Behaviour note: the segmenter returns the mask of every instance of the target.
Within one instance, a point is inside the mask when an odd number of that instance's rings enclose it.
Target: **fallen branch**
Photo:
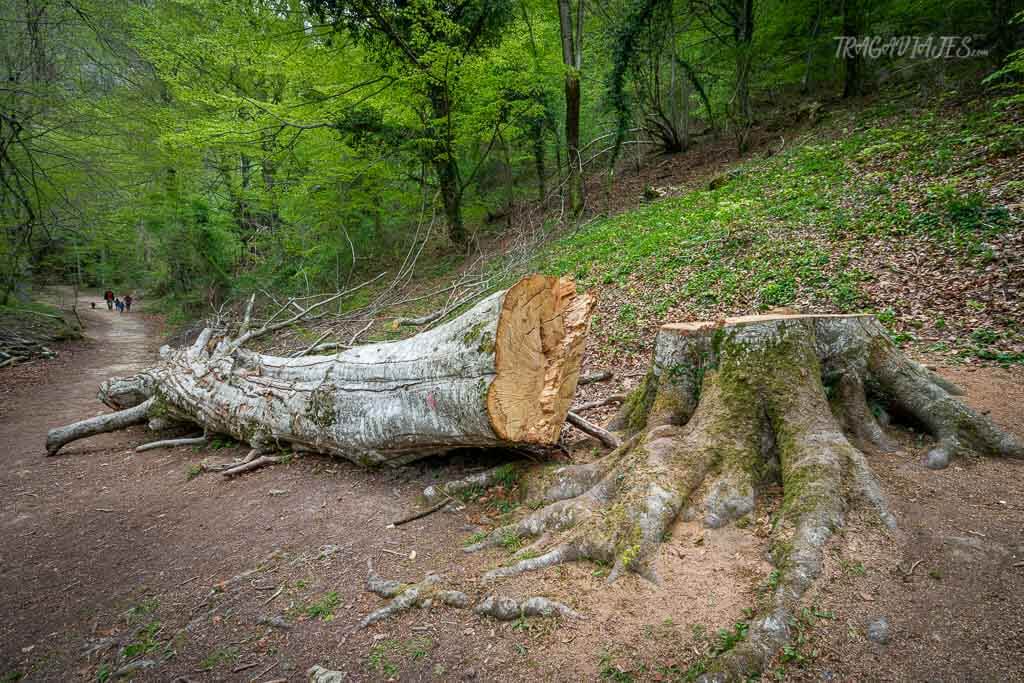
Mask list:
[[[314,342],[304,349],[293,354],[292,357],[301,357],[309,354],[313,352],[321,342],[323,342],[332,332],[332,330],[328,330],[319,337]]]
[[[601,399],[581,404],[572,408],[573,412],[578,413],[611,404],[618,404],[624,402],[626,398],[625,395],[617,394]]]
[[[902,565],[898,564],[897,567],[904,576],[909,577],[913,574],[916,568],[925,560],[919,559],[913,563],[908,571],[904,571],[902,568]]]
[[[577,383],[578,386],[582,386],[594,383],[608,381],[612,379],[614,375],[611,371],[605,370],[585,374],[580,376]]]
[[[607,447],[613,449],[618,448],[621,444],[620,439],[606,430],[591,423],[572,411],[567,414],[567,422],[577,429],[595,438]]]
[[[248,462],[244,462],[222,472],[225,477],[231,477],[270,465],[285,462],[291,457],[290,455],[274,456],[263,455]]]
[[[357,339],[368,330],[369,330],[375,321],[374,319],[371,319],[366,325],[359,330],[353,334],[349,341],[348,347],[355,345]]]
[[[163,440],[152,442],[138,446],[134,451],[139,452],[163,448],[171,448],[175,447],[201,445],[205,444],[208,440],[206,436],[200,436],[198,437],[193,437],[174,439]]]
[[[309,306],[303,308],[295,304],[294,300],[289,300],[289,305],[294,304],[300,311],[293,316],[283,321],[271,324],[266,324],[261,328],[243,333],[230,343],[229,350],[233,350],[256,338],[289,326],[307,317],[314,311],[349,294],[353,293],[375,282],[387,273],[383,272],[377,276],[354,287],[337,293]]]
[[[435,322],[454,310],[471,301],[485,291],[488,288],[484,287],[475,289],[467,295],[453,302],[446,303],[446,305],[434,312],[418,317],[404,317],[396,318],[393,323],[395,327],[404,326],[422,326]]]
[[[75,440],[103,433],[114,431],[145,422],[148,418],[148,413],[156,398],[150,398],[134,407],[113,413],[105,414],[84,420],[62,427],[50,430],[47,437],[46,449],[49,456],[55,455],[63,445]]]
[[[445,507],[452,499],[447,498],[424,510],[416,512],[392,522],[387,527],[396,527],[425,517]]]

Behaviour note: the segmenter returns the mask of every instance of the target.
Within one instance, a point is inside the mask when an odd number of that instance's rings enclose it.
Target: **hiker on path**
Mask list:
[[[112,290],[109,289],[104,292],[104,299],[107,304],[108,310],[112,310],[114,306],[115,295]]]
[[[126,294],[123,299],[125,311],[130,313],[132,301],[132,298],[130,294]]]
[[[124,303],[119,299],[115,299],[115,305],[119,313],[123,313],[124,311]]]

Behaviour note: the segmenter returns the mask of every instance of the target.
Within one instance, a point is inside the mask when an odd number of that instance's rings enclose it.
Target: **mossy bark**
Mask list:
[[[1021,445],[950,394],[950,386],[901,354],[872,316],[783,316],[742,317],[721,322],[665,325],[658,334],[651,370],[626,402],[612,425],[633,436],[624,446],[595,463],[563,467],[545,475],[539,500],[547,504],[514,524],[496,530],[468,551],[500,544],[508,534],[542,539],[529,548],[528,558],[485,575],[492,580],[572,560],[589,559],[613,565],[609,580],[631,571],[657,582],[653,560],[671,525],[681,514],[714,529],[753,513],[759,493],[769,485],[782,487],[783,497],[775,523],[774,561],[780,573],[770,610],[752,624],[747,641],[721,660],[709,678],[736,679],[758,669],[788,638],[786,622],[821,569],[823,544],[842,522],[847,506],[856,500],[872,506],[887,525],[894,526],[879,485],[862,452],[853,443],[874,448],[889,444],[868,403],[911,414],[940,440],[926,464],[935,465],[935,450],[947,455],[973,453],[1022,457]]]

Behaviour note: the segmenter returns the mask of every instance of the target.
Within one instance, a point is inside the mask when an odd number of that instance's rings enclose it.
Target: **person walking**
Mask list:
[[[112,310],[114,306],[115,296],[112,290],[109,289],[104,292],[104,299],[106,302],[108,310]]]
[[[126,294],[123,300],[125,309],[125,313],[126,312],[130,313],[132,301],[132,298],[130,294]]]
[[[123,313],[124,311],[124,303],[119,299],[115,299],[115,305],[119,313]]]

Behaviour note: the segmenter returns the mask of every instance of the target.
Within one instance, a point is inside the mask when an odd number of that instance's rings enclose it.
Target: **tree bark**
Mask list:
[[[752,65],[752,54],[754,23],[753,0],[735,0],[736,21],[734,27],[734,38],[736,50],[736,94],[739,123],[738,147],[740,152],[746,151],[749,129],[753,122],[753,116],[750,98],[750,73]]]
[[[458,447],[548,447],[556,445],[576,388],[582,351],[594,300],[589,294],[577,294],[572,279],[528,276],[508,290],[491,295],[455,320],[405,340],[357,347],[332,356],[276,357],[247,351],[228,339],[216,343],[206,330],[191,348],[164,352],[164,364],[138,376],[105,384],[101,392],[107,405],[125,406],[142,397],[151,402],[146,409],[132,408],[103,417],[104,424],[53,430],[47,446],[51,455],[75,436],[109,431],[107,423],[131,412],[131,424],[159,415],[200,425],[207,434],[224,433],[258,448],[274,445],[338,455],[359,463],[398,465]]]
[[[847,98],[859,96],[864,93],[863,56],[859,50],[850,50],[844,58],[844,84],[843,97]],[[852,37],[859,38],[864,31],[864,14],[862,4],[863,0],[842,0],[842,35]]]
[[[1024,458],[1024,446],[952,396],[949,384],[902,355],[873,316],[771,315],[662,326],[657,338],[651,370],[610,427],[633,435],[621,446],[596,462],[522,472],[517,482],[532,512],[465,549],[469,552],[508,543],[508,538],[538,538],[522,559],[486,573],[487,581],[572,561],[591,560],[610,564],[609,582],[630,571],[657,583],[657,553],[676,518],[698,520],[711,530],[757,514],[760,499],[778,486],[783,490],[773,530],[773,557],[778,574],[767,608],[753,619],[747,639],[710,666],[705,680],[744,680],[757,673],[790,638],[789,626],[804,594],[821,572],[824,545],[854,502],[865,504],[889,527],[895,526],[880,486],[860,448],[875,451],[888,447],[872,408],[910,415],[938,440],[924,462],[929,467],[944,467],[952,456],[976,454]]]
[[[566,116],[565,121],[568,161],[568,178],[571,212],[577,216],[582,209],[583,201],[582,160],[580,153],[580,90],[581,46],[583,18],[583,0],[577,0],[578,4],[576,34],[574,38],[574,25],[570,0],[558,0],[563,62],[566,70],[565,79]]]
[[[468,242],[462,215],[462,190],[449,121],[451,113],[447,85],[431,84],[428,89],[428,96],[431,103],[433,119],[430,125],[430,134],[434,141],[433,153],[430,161],[436,173],[445,213],[449,239],[456,246],[463,246]]]

